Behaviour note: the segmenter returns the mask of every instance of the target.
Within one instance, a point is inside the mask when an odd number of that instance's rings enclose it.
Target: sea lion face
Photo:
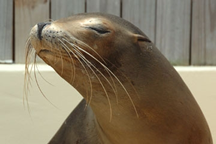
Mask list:
[[[95,78],[98,83],[102,83],[95,77],[99,73],[100,78],[102,73],[106,78],[113,74],[111,72],[115,75],[113,70],[121,66],[120,58],[123,53],[127,53],[126,50],[127,47],[135,47],[132,45],[137,45],[137,40],[145,40],[150,42],[146,37],[138,34],[134,34],[134,33],[123,28],[116,22],[104,16],[86,15],[76,15],[69,18],[55,21],[51,23],[44,24],[41,28],[39,24],[34,26],[31,31],[30,36],[30,42],[36,51],[36,54],[41,57],[44,61],[52,67],[67,81],[71,84],[75,79],[75,74],[77,79],[76,85],[86,85],[86,81],[90,81],[82,78],[90,79],[90,77],[93,77],[92,82]],[[128,54],[135,50],[131,48],[132,50],[128,51]],[[107,81],[104,77],[102,81]],[[127,56],[129,58],[133,56]],[[81,83],[84,82],[85,84]]]
[[[49,65],[64,79],[80,92],[80,94],[86,99],[87,103],[95,104],[99,108],[101,104],[106,107],[98,113],[102,113],[106,111],[110,111],[110,115],[106,115],[107,120],[112,117],[112,109],[111,103],[121,103],[119,106],[123,107],[125,105],[131,109],[130,111],[124,111],[131,113],[136,117],[138,114],[133,101],[139,97],[133,85],[136,84],[131,80],[140,78],[136,76],[143,69],[137,69],[134,67],[142,67],[145,61],[143,55],[140,45],[146,46],[151,45],[151,41],[137,28],[128,22],[120,18],[115,16],[96,14],[80,14],[64,19],[55,21],[51,23],[41,23],[34,26],[31,30],[27,52],[26,63],[28,63],[28,58],[30,55],[32,47],[36,51],[35,55],[37,55],[45,61]],[[115,110],[117,116],[119,110]],[[91,99],[94,94],[94,100]]]

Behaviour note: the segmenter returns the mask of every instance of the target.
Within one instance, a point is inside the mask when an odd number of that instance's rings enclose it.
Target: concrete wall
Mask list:
[[[44,78],[52,84],[52,85],[43,80],[39,74],[37,74],[38,78],[38,82],[43,92],[52,104],[49,103],[43,96],[38,89],[33,76],[32,85],[28,99],[30,108],[30,113],[28,113],[28,109],[23,106],[23,96],[24,74],[24,65],[0,65],[0,116],[1,114],[0,123],[0,144],[46,144],[52,137],[69,114],[82,98],[77,92],[62,79],[50,68],[46,66],[40,66],[40,70]],[[178,71],[192,92],[200,106],[207,120],[211,130],[215,142],[216,140],[216,71],[216,67],[176,67]]]

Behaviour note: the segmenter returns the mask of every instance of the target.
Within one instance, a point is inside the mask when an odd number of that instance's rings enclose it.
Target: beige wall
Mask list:
[[[0,65],[0,116],[1,114],[0,123],[0,144],[46,144],[52,137],[66,118],[67,116],[82,98],[78,93],[47,66],[41,66],[40,70],[44,78],[54,85],[51,85],[46,82],[38,75],[38,80],[42,90],[46,96],[55,106],[51,105],[41,94],[36,85],[34,79],[32,82],[32,86],[30,89],[29,101],[30,109],[30,115],[27,109],[24,108],[23,103],[24,67],[24,65]],[[216,107],[216,67],[178,67],[177,69],[180,74],[194,95],[205,115],[210,127],[215,142],[216,140],[216,117],[215,113]]]

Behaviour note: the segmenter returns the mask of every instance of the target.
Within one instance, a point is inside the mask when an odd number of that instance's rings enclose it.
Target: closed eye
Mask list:
[[[95,31],[100,34],[104,34],[109,33],[111,32],[100,27],[86,27],[88,28]]]

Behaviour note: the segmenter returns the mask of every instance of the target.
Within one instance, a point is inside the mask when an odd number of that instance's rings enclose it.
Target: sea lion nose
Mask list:
[[[44,22],[39,23],[37,24],[38,28],[37,31],[37,35],[40,40],[42,40],[42,34],[41,36],[43,28],[47,25],[49,25],[52,23],[48,22],[44,23],[46,22]]]

